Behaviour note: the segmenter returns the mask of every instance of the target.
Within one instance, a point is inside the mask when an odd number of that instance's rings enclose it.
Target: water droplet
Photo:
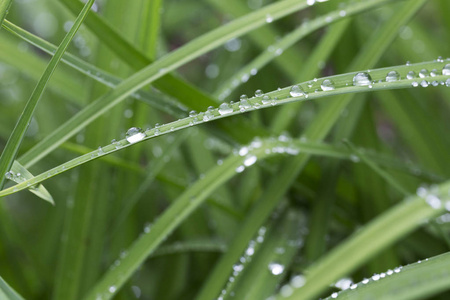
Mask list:
[[[234,170],[238,173],[242,173],[244,171],[245,167],[242,165],[240,166],[239,166]]]
[[[142,129],[137,127],[132,127],[127,131],[126,136],[126,140],[131,144],[135,143],[144,139],[146,135]]]
[[[257,74],[258,70],[256,68],[252,68],[250,72],[251,75],[253,76]]]
[[[224,115],[229,114],[233,112],[233,108],[227,103],[222,103],[219,107],[218,111],[220,115]]]
[[[445,81],[445,85],[448,87],[450,87],[450,78]]]
[[[205,122],[210,120],[214,118],[214,114],[213,113],[214,107],[210,106],[204,114],[203,117],[203,121],[205,121]]]
[[[268,265],[268,267],[269,269],[272,274],[277,276],[278,275],[282,274],[284,271],[284,266],[281,264],[274,262],[273,262]]]
[[[435,195],[431,194],[428,194],[425,199],[427,203],[428,204],[434,209],[440,209],[442,207],[442,203],[440,199]]]
[[[370,75],[366,72],[360,72],[356,74],[353,79],[353,85],[358,86],[370,86],[372,80]]]
[[[420,83],[421,86],[424,87],[424,88],[429,86],[429,82],[425,80],[422,80]]]
[[[333,292],[331,295],[331,299],[332,298],[334,299],[338,297],[338,293],[337,292]]]
[[[305,96],[306,94],[304,90],[298,85],[293,85],[290,90],[290,93],[291,97],[296,97]]]
[[[394,271],[395,273],[399,273],[401,271],[402,267],[398,267],[394,269]]]
[[[418,82],[414,81],[410,84],[414,87],[416,87],[420,84]]]
[[[325,79],[325,81],[324,79],[321,85],[321,89],[324,91],[330,91],[335,89],[334,83],[333,81],[329,79]]]
[[[293,287],[298,288],[302,287],[306,283],[306,279],[305,276],[301,275],[295,275],[290,281],[290,283]]]
[[[391,71],[387,74],[386,79],[387,82],[391,82],[398,81],[400,78],[400,76],[398,72],[396,71]]]
[[[262,90],[259,89],[255,91],[255,96],[258,97],[262,96],[263,94]]]
[[[437,62],[444,62],[444,58],[443,60],[442,56],[440,56],[437,58]]]
[[[246,157],[246,159],[244,160],[244,164],[247,168],[248,167],[252,165],[257,161],[257,157],[254,155],[253,155]]]
[[[288,297],[292,295],[294,291],[292,287],[288,284],[284,284],[280,290],[280,295],[283,297]]]
[[[363,285],[364,284],[365,284],[369,283],[369,279],[365,278],[362,280]]]
[[[244,99],[241,95],[241,99],[239,103],[239,108],[241,112],[243,112],[249,109],[251,109],[252,106],[251,105],[248,101],[247,99],[245,95],[242,96],[245,96],[245,97]]]
[[[116,286],[110,286],[108,289],[109,292],[111,293],[115,293],[116,289]]]
[[[189,112],[189,117],[193,117],[197,116],[197,112],[194,110],[193,110]]]
[[[433,69],[430,73],[431,77],[435,77],[439,75],[440,75],[438,70],[437,69]]]
[[[273,17],[269,14],[267,14],[266,17],[266,23],[272,23],[273,21]]]
[[[104,152],[101,146],[99,147],[98,148],[98,155],[103,155],[104,153]]]
[[[247,147],[244,147],[240,148],[238,153],[239,153],[240,156],[246,156],[244,155],[248,154],[249,151]]]
[[[315,0],[307,0],[307,4],[311,6],[315,4]]]
[[[262,98],[262,102],[263,104],[267,104],[271,103],[271,97],[267,95],[264,95]]]
[[[380,279],[380,275],[378,274],[374,274],[372,277],[372,278],[374,281],[378,281]]]
[[[413,79],[417,77],[416,73],[413,71],[411,71],[407,73],[406,78],[409,79]]]
[[[430,75],[427,69],[422,69],[419,73],[419,77],[422,78],[429,77]]]
[[[446,76],[450,75],[450,64],[446,64],[443,68],[442,71],[442,75],[446,75]]]
[[[13,180],[14,176],[14,173],[10,171],[5,173],[5,178],[11,180]]]

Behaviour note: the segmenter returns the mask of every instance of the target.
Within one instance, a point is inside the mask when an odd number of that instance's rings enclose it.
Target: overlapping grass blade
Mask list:
[[[15,300],[23,300],[23,298],[12,288],[4,281],[2,277],[0,277],[0,299]]]
[[[400,299],[425,299],[438,293],[449,289],[450,285],[450,277],[448,273],[450,266],[450,253],[447,253],[426,259],[406,266],[398,267],[393,270],[388,270],[380,274],[376,274],[371,278],[355,284],[352,288],[341,292],[337,293],[339,299],[349,300],[350,299],[360,299],[370,297],[389,300]],[[332,296],[325,299],[328,300],[335,299]]]
[[[21,143],[31,120],[34,111],[57,65],[72,39],[86,17],[94,1],[92,0],[87,2],[70,31],[68,32],[55,54],[50,61],[48,66],[29,99],[24,110],[15,127],[4,149],[0,158],[0,174],[4,174],[11,168],[15,159]],[[3,188],[5,177],[2,175],[0,177],[0,188]]]
[[[306,277],[305,285],[296,290],[290,297],[284,298],[280,295],[277,299],[286,299],[290,300],[299,299],[314,299],[321,292],[333,282],[352,271],[380,251],[415,229],[432,217],[437,216],[445,212],[450,206],[450,200],[449,196],[450,182],[446,182],[430,190],[423,188],[418,189],[418,195],[411,196],[378,217],[348,239],[346,242],[342,243],[323,258],[318,261],[305,272]]]
[[[210,276],[211,279],[204,284],[196,299],[199,300],[206,300],[217,296],[223,285],[231,269],[231,267],[239,257],[248,241],[257,229],[269,215],[276,205],[275,199],[280,199],[287,191],[291,184],[304,167],[309,159],[310,155],[301,153],[293,159],[283,163],[280,168],[281,172],[268,185],[265,194],[248,216],[239,233],[235,238],[230,247],[231,251],[227,252],[216,265]],[[391,20],[384,24],[382,28],[371,37],[359,54],[353,61],[349,69],[365,69],[373,66],[386,50],[397,34],[398,30],[418,11],[425,1],[408,1],[395,15]],[[352,95],[342,95],[328,105],[318,114],[310,125],[305,131],[303,136],[312,140],[322,140],[324,139],[340,116],[341,112],[352,100]],[[311,82],[314,89],[321,90],[321,81]],[[382,74],[385,80],[387,73]],[[336,82],[336,86],[340,85]]]
[[[5,18],[9,11],[10,7],[12,3],[12,0],[5,0],[0,3],[0,28],[3,23]]]
[[[114,88],[123,80],[69,53],[65,53],[62,58],[62,61],[87,76],[109,87]],[[180,109],[179,104],[162,94],[157,94],[153,92],[148,92],[140,90],[132,94],[131,97],[149,104],[153,107],[176,117],[181,117],[184,111]],[[37,36],[25,30],[6,20],[3,27],[20,38],[26,41],[51,55],[54,53],[57,47]]]
[[[229,94],[239,86],[235,82],[245,83],[251,75],[256,75],[255,70],[260,70],[270,62],[283,53],[287,49],[291,47],[306,36],[319,29],[357,14],[362,13],[368,10],[374,9],[381,5],[391,2],[390,0],[371,0],[350,5],[343,11],[341,8],[319,17],[317,17],[310,21],[305,22],[297,28],[269,47],[247,65],[235,73],[235,75],[227,80],[222,85],[215,93],[218,98],[222,100],[226,98]],[[295,75],[297,78],[299,73],[307,73],[304,71],[302,72],[297,72]],[[308,74],[309,78],[314,75]],[[303,68],[307,68],[307,66],[303,66]]]
[[[237,154],[233,154],[224,161],[222,165],[219,165],[210,170],[203,178],[197,181],[178,198],[158,219],[152,226],[150,231],[142,235],[127,251],[127,256],[121,259],[119,264],[116,268],[109,270],[84,299],[96,299],[99,295],[105,299],[111,298],[117,291],[139,267],[142,263],[171,232],[189,215],[215,190],[229,179],[257,162],[257,160],[282,153],[289,153],[294,154],[302,150],[291,142],[283,142],[276,140],[268,139],[266,140],[258,140],[248,146],[248,153],[243,156]],[[276,152],[273,151],[274,147],[278,147]]]
[[[206,112],[168,123],[146,131],[142,141],[206,122],[231,116],[258,109],[272,107],[274,102],[277,105],[300,101],[319,99],[329,96],[337,95],[352,96],[354,93],[404,88],[413,88],[417,83],[418,78],[407,79],[406,74],[412,70],[418,72],[423,68],[436,69],[443,69],[448,61],[436,61],[385,68],[371,70],[370,74],[374,83],[370,87],[353,85],[353,78],[358,72],[351,73],[322,78],[313,83],[307,82],[296,86],[301,86],[305,93],[295,97],[290,96],[291,86],[265,94],[265,96],[261,96],[246,100],[249,105],[244,111],[239,110],[241,103],[235,103],[228,106],[228,110],[226,114],[220,112],[222,108],[211,109]],[[0,197],[13,193],[13,188],[17,191],[25,188],[26,184],[35,184],[87,162],[109,154],[121,149],[132,145],[125,138],[112,144],[106,145],[100,149],[79,157],[45,172],[32,179],[0,192]],[[325,128],[323,123],[318,123],[317,127],[312,127],[316,132],[309,136],[314,140],[327,133],[333,124],[328,123]],[[421,78],[422,81],[427,82],[434,79],[439,85],[445,85],[450,79],[450,75],[440,75],[428,78]],[[332,80],[335,84],[334,90],[319,91],[321,83],[326,79]],[[397,71],[401,79],[390,82],[386,82],[386,74],[391,71]],[[336,119],[337,112],[326,108],[325,116]],[[271,98],[270,102],[263,100],[266,95]],[[331,105],[339,100],[331,101]]]
[[[47,137],[29,151],[19,160],[24,166],[28,167],[54,149],[60,144],[65,141],[98,117],[122,101],[134,92],[203,54],[221,45],[232,38],[241,36],[265,24],[266,24],[266,15],[270,14],[275,20],[308,6],[305,1],[284,0],[265,7],[261,9],[227,24],[215,30],[211,31],[181,47],[148,66],[121,83],[115,89],[93,102]],[[174,90],[173,85],[169,89]],[[199,106],[203,109],[205,106]]]

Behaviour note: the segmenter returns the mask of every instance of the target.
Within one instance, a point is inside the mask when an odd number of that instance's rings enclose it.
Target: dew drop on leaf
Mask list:
[[[146,135],[142,129],[137,127],[132,127],[127,131],[126,136],[126,140],[131,144],[135,143],[144,139]]]
[[[398,81],[400,79],[400,75],[399,74],[397,71],[390,71],[386,76],[386,82],[391,82]]]
[[[304,90],[299,86],[297,85],[293,85],[290,90],[290,93],[291,97],[297,97],[304,96],[306,94]]]
[[[324,79],[321,85],[321,89],[324,91],[330,91],[335,89],[335,86],[333,81],[329,79],[325,79],[325,81]]]
[[[366,72],[360,72],[356,74],[353,79],[353,85],[358,86],[370,86],[372,80],[370,75]]]

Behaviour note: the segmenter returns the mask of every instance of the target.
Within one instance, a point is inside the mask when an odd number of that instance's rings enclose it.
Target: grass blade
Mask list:
[[[0,157],[0,174],[5,174],[11,167],[18,152],[21,143],[31,120],[34,111],[57,65],[72,39],[86,17],[94,1],[92,0],[87,2],[73,26],[63,40],[61,44],[49,63],[43,75],[34,90],[30,98],[27,103],[25,108],[10,137]],[[0,190],[4,185],[5,179],[4,175],[0,175]]]
[[[0,299],[15,300],[23,300],[23,298],[13,289],[4,281],[2,277],[0,277]]]
[[[369,297],[380,299],[392,300],[397,299],[425,299],[438,293],[449,289],[450,285],[450,278],[448,271],[450,268],[450,253],[446,253],[416,263],[386,271],[380,274],[376,274],[371,278],[358,283],[352,286],[352,288],[333,295],[338,295],[339,299],[347,300],[348,299],[363,299]],[[328,300],[334,299],[332,296],[325,299]]]
[[[0,28],[3,23],[4,19],[5,19],[7,14],[8,14],[10,7],[12,3],[12,0],[5,0],[0,3]]]
[[[408,198],[374,220],[339,246],[332,251],[325,257],[305,271],[306,277],[305,285],[299,288],[290,297],[284,298],[280,295],[277,299],[286,299],[290,300],[299,299],[313,299],[333,282],[352,271],[362,263],[403,236],[417,228],[427,220],[443,213],[450,207],[450,201],[448,193],[450,186],[450,182],[446,182],[431,190],[427,190],[423,188],[418,189],[418,195]]]

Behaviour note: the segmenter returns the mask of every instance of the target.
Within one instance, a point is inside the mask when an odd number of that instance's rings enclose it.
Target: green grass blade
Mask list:
[[[203,178],[197,181],[178,198],[158,219],[152,226],[150,231],[140,237],[127,251],[127,256],[122,259],[117,267],[108,271],[92,290],[88,294],[84,299],[96,299],[99,295],[105,299],[110,299],[125,282],[139,267],[142,263],[171,232],[189,215],[215,190],[225,182],[248,167],[254,164],[259,159],[263,159],[269,156],[277,155],[277,153],[265,150],[272,149],[276,146],[286,150],[289,149],[295,150],[297,148],[290,142],[283,142],[268,139],[256,141],[253,145],[247,146],[248,153],[243,156],[237,154],[233,154],[224,161],[222,165],[219,165],[210,170]]]
[[[417,195],[406,199],[405,200],[381,215],[351,237],[305,271],[306,278],[305,285],[297,289],[291,296],[286,298],[278,297],[278,299],[285,299],[289,300],[300,299],[314,299],[321,292],[338,279],[352,271],[380,251],[415,229],[429,219],[445,212],[450,206],[450,201],[448,192],[450,188],[450,182],[446,182],[431,190],[427,190],[423,188],[418,189]]]
[[[310,157],[309,155],[301,153],[300,155],[282,165],[280,174],[270,182],[264,196],[260,201],[259,207],[257,207],[247,219],[242,229],[229,248],[233,250],[226,253],[217,264],[211,274],[210,279],[205,283],[196,299],[199,300],[207,300],[217,295],[226,279],[226,272],[237,259],[251,236],[269,215],[276,205],[275,199],[280,199],[287,191],[291,184],[306,164]],[[403,9],[398,12],[398,17],[394,17],[386,23],[378,33],[374,34],[365,47],[353,61],[349,69],[363,69],[372,67],[386,50],[395,37],[398,31],[426,1],[417,1],[413,3],[409,2],[403,5]],[[352,100],[352,95],[343,95],[325,107],[323,111],[318,114],[304,133],[304,137],[314,140],[322,140],[324,139],[340,116],[341,112]],[[321,90],[321,81],[309,83],[314,89],[311,91]],[[385,80],[387,73],[383,74]],[[305,85],[304,89],[310,85]]]
[[[375,8],[381,5],[392,2],[389,0],[373,0],[349,5],[348,4],[344,15],[341,8],[314,19],[305,23],[304,23],[268,48],[248,64],[240,70],[236,72],[234,76],[225,81],[215,94],[220,100],[224,99],[234,90],[239,86],[235,82],[245,83],[249,77],[255,74],[255,70],[260,70],[274,59],[283,53],[287,49],[291,47],[306,36],[319,29],[352,16]],[[315,75],[307,74],[310,78]],[[295,76],[298,77],[298,72]]]
[[[16,161],[14,161],[10,172],[7,173],[9,178],[10,179],[17,183],[23,182],[25,180],[29,180],[35,177],[25,168]],[[51,195],[45,188],[42,184],[37,185],[37,186],[29,188],[29,191],[33,193],[42,199],[47,201],[54,205],[54,201],[52,196]]]
[[[60,144],[91,122],[114,106],[119,103],[134,92],[203,54],[223,44],[231,38],[238,37],[265,24],[266,24],[266,14],[272,15],[275,20],[308,6],[305,1],[284,0],[268,6],[236,20],[203,35],[195,39],[184,46],[174,51],[140,71],[118,85],[115,89],[92,103],[30,150],[19,160],[24,166],[28,167],[37,161],[43,156],[54,149]],[[173,91],[173,84],[169,88]]]
[[[109,87],[113,88],[119,84],[123,80],[69,53],[64,53],[61,61],[89,77]],[[180,109],[178,104],[167,96],[140,90],[132,94],[131,97],[144,102],[159,110],[179,118],[185,112]],[[56,46],[25,30],[6,20],[3,27],[15,35],[51,55],[53,55],[57,48]]]
[[[12,288],[0,277],[0,299],[11,300],[23,300],[23,298]]]
[[[169,123],[147,130],[141,140],[142,141],[154,138],[158,136],[174,132],[194,125],[198,125],[210,121],[228,117],[263,108],[273,107],[273,103],[279,105],[299,101],[318,99],[334,95],[339,95],[350,96],[354,93],[404,88],[412,88],[419,84],[416,78],[410,79],[406,79],[406,74],[412,70],[418,71],[424,68],[433,69],[442,69],[448,61],[440,62],[430,62],[377,69],[371,70],[370,74],[374,83],[370,87],[366,86],[353,86],[353,79],[356,73],[350,73],[323,78],[311,85],[307,82],[299,85],[306,93],[292,98],[290,94],[291,87],[284,88],[279,90],[268,93],[264,96],[260,96],[247,100],[250,106],[242,112],[240,107],[241,103],[236,103],[228,105],[227,113],[219,112],[222,108],[216,109],[211,109],[205,112]],[[18,191],[25,189],[27,184],[33,185],[61,173],[90,161],[109,154],[132,145],[125,138],[112,144],[106,145],[100,149],[79,157],[45,172],[35,177],[34,179],[25,181],[13,187],[0,191],[0,197],[13,193],[13,190]],[[314,139],[322,138],[330,129],[332,124],[328,122],[326,124],[318,123],[318,127],[313,127],[308,131],[313,131],[313,135]],[[428,78],[421,78],[421,82],[427,82],[432,79],[444,86],[447,81],[450,86],[450,75],[440,75]],[[318,90],[322,82],[327,79],[331,79],[335,84],[335,89],[328,91],[322,91]],[[401,79],[391,82],[386,81],[386,74],[394,70],[399,73]],[[336,112],[328,109],[325,115],[331,118],[336,118]],[[269,96],[272,100],[268,102],[263,100],[265,96]],[[331,106],[340,99],[331,102]],[[67,128],[67,123],[60,128]]]
[[[18,152],[20,146],[30,122],[34,111],[57,65],[66,49],[87,15],[94,1],[92,0],[86,4],[69,32],[64,38],[61,44],[49,63],[48,66],[27,103],[25,108],[4,149],[0,158],[0,184],[0,188],[3,188],[5,179],[4,175],[11,167]]]
[[[352,288],[335,294],[342,300],[356,299],[363,299],[369,297],[377,299],[395,300],[396,299],[424,299],[432,296],[438,293],[449,289],[450,285],[450,278],[448,271],[450,268],[450,253],[446,253],[441,255],[429,258],[423,261],[390,270],[379,274],[375,274],[372,278],[367,279],[352,286]],[[328,300],[334,299],[332,296],[325,299]]]
[[[3,22],[6,17],[6,16],[8,13],[12,3],[12,0],[5,0],[0,3],[0,29]]]

